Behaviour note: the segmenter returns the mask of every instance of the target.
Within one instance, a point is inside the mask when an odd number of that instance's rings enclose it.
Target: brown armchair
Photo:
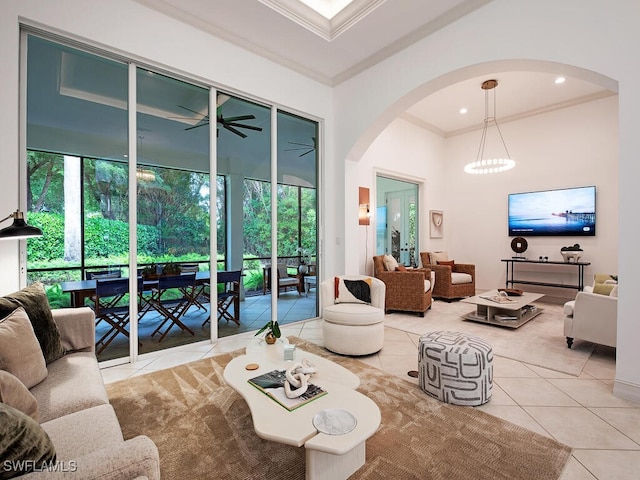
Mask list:
[[[434,298],[440,298],[448,301],[469,296],[473,296],[476,294],[475,281],[475,265],[471,264],[464,264],[453,262],[453,266],[449,265],[437,264],[437,261],[445,261],[446,252],[420,252],[421,261],[423,266],[430,268],[435,272],[435,283],[432,294]],[[438,254],[440,254],[440,260],[436,260]]]
[[[374,276],[384,282],[386,287],[385,302],[385,313],[391,311],[398,311],[415,312],[423,316],[427,310],[431,307],[432,301],[431,288],[432,282],[430,268],[414,269],[408,269],[405,271],[391,271],[386,269],[383,255],[373,257],[374,267]]]

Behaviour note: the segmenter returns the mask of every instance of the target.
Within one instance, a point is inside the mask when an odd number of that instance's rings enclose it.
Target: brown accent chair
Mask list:
[[[286,292],[288,288],[294,288],[300,295],[302,287],[301,277],[297,274],[290,274],[288,271],[288,266],[284,263],[277,263],[276,270],[278,282],[277,297],[280,298],[280,291],[282,290]],[[263,295],[271,288],[271,274],[272,270],[271,266],[265,266],[263,269]]]
[[[423,267],[432,269],[435,273],[435,283],[432,294],[434,298],[442,299],[449,301],[456,299],[476,295],[475,278],[475,264],[465,264],[454,262],[453,268],[448,265],[439,265],[436,263],[431,263],[430,256],[430,252],[420,252],[421,260]]]
[[[386,287],[385,302],[385,313],[392,311],[402,311],[419,313],[422,317],[431,306],[432,302],[432,288],[431,271],[429,268],[415,269],[408,269],[405,271],[388,271],[384,262],[384,255],[373,256],[374,268],[374,277],[383,281]]]

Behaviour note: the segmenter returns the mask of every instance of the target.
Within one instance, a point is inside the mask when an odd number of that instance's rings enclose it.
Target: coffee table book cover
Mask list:
[[[288,410],[291,411],[315,399],[327,394],[327,391],[316,385],[309,383],[306,392],[300,396],[295,398],[288,398],[285,393],[284,385],[286,378],[285,370],[274,370],[252,378],[247,381]]]

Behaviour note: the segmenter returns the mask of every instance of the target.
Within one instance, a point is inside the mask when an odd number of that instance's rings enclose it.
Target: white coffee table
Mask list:
[[[498,303],[483,297],[488,297],[497,296],[499,292],[495,289],[472,297],[465,298],[460,301],[467,303],[475,304],[477,307],[475,312],[471,312],[463,316],[465,320],[511,328],[517,328],[523,325],[541,313],[543,309],[531,304],[545,295],[542,294],[525,292],[520,296],[507,297],[512,301],[508,303]]]
[[[300,447],[304,446],[306,450],[306,479],[346,479],[365,463],[365,441],[378,430],[381,419],[380,410],[372,400],[355,390],[360,382],[357,376],[343,367],[325,358],[296,349],[294,362],[305,358],[314,363],[319,372],[312,376],[311,382],[323,387],[328,393],[292,411],[287,410],[247,382],[251,378],[275,369],[285,369],[292,363],[283,359],[283,342],[267,346],[261,339],[248,345],[245,355],[234,358],[224,370],[224,380],[244,398],[250,408],[255,432],[263,439]],[[318,432],[311,421],[320,410],[341,409],[349,411],[356,417],[356,427],[348,433],[340,435],[331,435]],[[258,370],[246,370],[245,366],[252,363],[259,364]]]

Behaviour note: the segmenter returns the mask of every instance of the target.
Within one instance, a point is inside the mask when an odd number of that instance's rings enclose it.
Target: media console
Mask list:
[[[590,265],[590,262],[574,262],[552,261],[543,261],[520,259],[502,259],[501,261],[506,263],[506,288],[512,287],[516,284],[535,285],[562,288],[576,289],[581,292],[584,288],[584,267]],[[548,282],[532,281],[514,278],[514,264],[535,264],[541,266],[553,268],[562,267],[572,267],[577,269],[577,284],[564,284]]]

